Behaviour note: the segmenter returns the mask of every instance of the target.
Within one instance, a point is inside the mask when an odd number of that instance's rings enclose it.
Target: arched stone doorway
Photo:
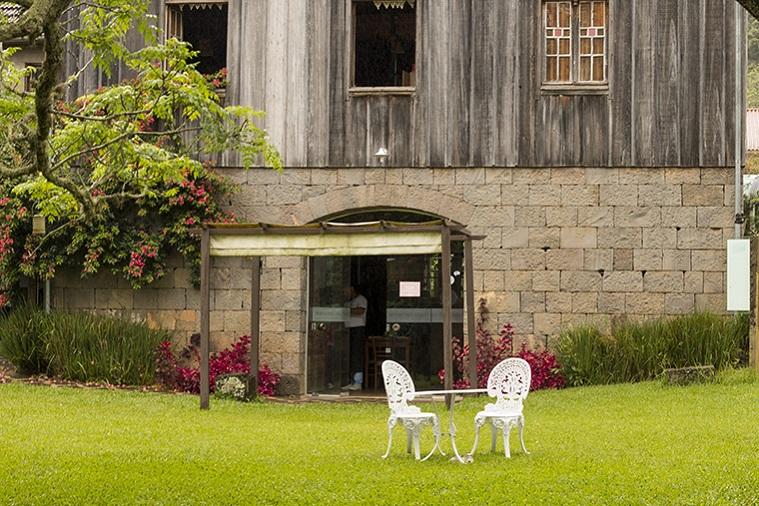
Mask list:
[[[313,257],[308,259],[306,358],[307,370],[306,386],[308,393],[335,394],[355,379],[355,372],[363,373],[363,390],[382,391],[381,379],[372,370],[372,343],[389,337],[403,345],[391,351],[393,357],[408,367],[420,389],[440,387],[438,373],[443,367],[443,337],[441,256],[437,255],[389,255]],[[337,212],[315,220],[342,223],[357,223],[383,221],[401,223],[421,223],[441,219],[436,214],[407,208],[373,207]],[[464,270],[463,245],[459,242],[452,247],[451,283],[453,298],[453,334],[463,336],[464,317],[463,276]],[[345,290],[352,286],[366,299],[364,339],[350,338],[355,333],[346,323],[349,316],[345,306],[351,298]]]

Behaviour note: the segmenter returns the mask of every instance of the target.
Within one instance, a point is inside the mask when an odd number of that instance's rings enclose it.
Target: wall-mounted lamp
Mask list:
[[[32,220],[32,235],[44,235],[46,232],[46,223],[45,216],[40,214],[34,214]]]
[[[389,154],[387,148],[385,147],[380,147],[376,153],[374,155],[378,160],[379,164],[383,166],[385,165]]]

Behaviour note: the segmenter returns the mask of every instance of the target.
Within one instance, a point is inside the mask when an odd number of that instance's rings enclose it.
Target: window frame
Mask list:
[[[348,96],[397,95],[412,95],[416,93],[417,85],[411,86],[355,86],[356,45],[356,4],[360,2],[371,2],[375,0],[345,0],[346,4],[347,19],[350,27],[346,32],[346,44],[348,48],[347,69],[346,74],[348,78]],[[420,67],[420,17],[422,13],[421,6],[423,2],[419,0],[415,0],[414,4],[415,14],[415,51],[414,60],[415,82],[418,83]]]
[[[581,0],[542,0],[536,3],[537,7],[538,31],[540,39],[538,60],[541,66],[540,73],[540,88],[542,94],[561,94],[566,95],[599,94],[603,95],[609,92],[611,42],[610,38],[612,24],[611,7],[613,3],[609,0],[600,0],[605,2],[604,55],[604,81],[579,81],[580,65],[580,42],[581,44],[579,5]],[[570,81],[547,81],[547,57],[546,16],[545,4],[552,1],[565,1],[571,4],[570,23],[571,36],[570,45]]]

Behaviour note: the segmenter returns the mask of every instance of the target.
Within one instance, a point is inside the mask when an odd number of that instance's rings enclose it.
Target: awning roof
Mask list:
[[[258,224],[208,224],[210,256],[340,256],[406,254],[436,254],[442,252],[442,233],[444,229],[457,236],[472,237],[463,225],[437,220],[421,223],[402,223],[382,221],[346,224],[327,222],[298,226],[289,226]]]

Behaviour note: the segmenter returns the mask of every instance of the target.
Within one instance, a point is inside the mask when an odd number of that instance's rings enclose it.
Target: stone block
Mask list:
[[[697,208],[697,226],[700,228],[728,228],[734,226],[735,217],[733,208],[721,206],[722,207],[701,207]]]
[[[468,185],[464,187],[464,200],[474,205],[497,205],[501,203],[501,194],[500,185]]]
[[[485,291],[499,291],[504,290],[504,271],[500,270],[489,270],[483,272],[483,276],[484,288]]]
[[[198,310],[181,310],[176,312],[176,330],[190,333],[199,332],[200,316]]]
[[[560,271],[537,271],[533,273],[532,280],[532,288],[534,291],[545,292],[554,292],[559,290],[560,286]]]
[[[239,335],[246,335],[250,333],[250,322],[251,320],[249,311],[224,311],[224,331],[235,333]]]
[[[365,184],[385,184],[386,180],[386,169],[380,168],[366,168],[364,174]]]
[[[661,227],[677,227],[682,228],[691,227],[695,227],[697,222],[697,209],[692,207],[661,207]]]
[[[260,287],[263,289],[278,289],[282,288],[281,283],[281,270],[282,269],[278,268],[265,267],[261,269],[260,278]]]
[[[562,206],[599,206],[599,185],[575,184],[577,185],[562,185],[561,192],[561,200]]]
[[[532,313],[497,313],[497,327],[499,328],[506,323],[510,323],[514,328],[518,336],[519,335],[524,335],[531,334],[534,329],[534,318]]]
[[[537,313],[533,315],[534,324],[533,329],[534,334],[542,336],[552,336],[560,333],[562,324],[561,318],[561,314],[551,313]]]
[[[599,291],[602,287],[603,277],[596,272],[584,271],[563,271],[561,274],[561,290],[568,292],[586,292]]]
[[[641,228],[633,227],[621,228],[623,227],[615,227],[609,228],[603,227],[598,229],[598,248],[624,248],[629,249],[640,248],[642,245],[642,235]]]
[[[683,273],[683,291],[687,293],[703,293],[704,289],[704,273],[692,271],[688,271]]]
[[[670,271],[689,271],[691,268],[691,252],[688,250],[664,249],[662,253],[663,254],[662,269]]]
[[[626,312],[631,314],[648,315],[657,315],[661,313],[665,303],[665,294],[661,293],[625,293],[625,300]]]
[[[542,249],[514,249],[511,253],[511,268],[515,270],[532,271],[541,270],[545,269],[546,264],[545,260],[546,254]]]
[[[503,249],[486,249],[475,249],[473,252],[473,261],[478,270],[507,270],[511,267],[513,259],[512,258],[513,254],[511,250]],[[515,252],[520,250],[514,250]]]
[[[614,221],[615,227],[656,227],[661,225],[661,212],[659,207],[615,207],[614,214]]]
[[[676,271],[664,271],[660,272],[647,272],[644,277],[644,290],[647,292],[674,293],[678,293],[683,291],[684,283],[684,277],[682,272]]]
[[[677,228],[658,228],[646,228],[642,229],[642,238],[643,248],[651,249],[654,248],[662,249],[669,248],[677,248]]]
[[[249,292],[242,290],[215,290],[214,297],[215,304],[214,307],[218,310],[240,310],[245,309],[244,300],[249,297]],[[269,292],[264,289],[264,293]]]
[[[508,184],[512,183],[512,169],[508,168],[485,168],[485,183],[489,185],[492,184]]]
[[[408,186],[429,185],[434,184],[434,179],[433,170],[430,168],[425,168],[417,167],[415,168],[408,168],[402,169],[403,184]]]
[[[433,174],[433,185],[455,185],[455,170],[457,169],[451,168],[432,168]]]
[[[455,173],[456,185],[482,185],[486,183],[485,176],[485,168],[456,168]]]
[[[303,257],[291,256],[276,256],[272,257],[266,257],[264,263],[264,267],[279,268],[302,268],[304,264],[304,260]]]
[[[337,169],[337,185],[361,185],[365,184],[365,169],[353,167],[351,168],[341,168]]]
[[[724,248],[722,229],[689,228],[681,229],[677,232],[678,238],[678,249],[705,250],[714,249],[716,250]]]
[[[704,272],[703,275],[704,282],[703,289],[703,293],[715,293],[719,294],[724,292],[723,280],[726,275],[722,272]]]
[[[385,184],[392,185],[401,185],[403,178],[403,169],[397,168],[390,168],[385,170]]]
[[[578,168],[562,167],[560,168],[555,168],[551,169],[551,184],[581,185],[586,183],[585,174],[585,168]]]
[[[719,314],[726,312],[726,297],[724,293],[720,293],[718,294],[695,294],[695,303],[697,311],[707,311]]]
[[[153,329],[161,329],[169,331],[173,331],[176,330],[176,315],[175,311],[148,311],[146,314],[146,318],[145,322],[147,326]]]
[[[285,311],[273,310],[260,310],[260,331],[281,331],[285,330]]]
[[[565,226],[572,227],[577,226],[578,222],[578,208],[566,207],[548,207],[545,209],[546,217],[546,225],[550,227],[561,227]],[[584,209],[593,209],[591,208],[581,208]]]
[[[619,180],[621,184],[633,184],[637,185],[646,184],[663,184],[665,181],[665,170],[662,168],[657,168],[641,167],[639,168],[623,168],[619,169]]]
[[[574,228],[570,227],[561,228],[561,235],[560,237],[562,249],[577,249],[596,248],[598,243],[597,240],[597,229],[592,227],[578,227]]]
[[[554,270],[565,271],[563,270],[578,271],[583,270],[584,266],[584,251],[581,249],[551,249],[545,253],[545,268],[549,270]]]
[[[92,288],[66,288],[64,291],[64,298],[63,303],[65,308],[76,309],[95,309],[95,290]]]
[[[492,313],[518,313],[520,310],[520,293],[512,291],[501,291],[497,292],[488,292],[483,296],[488,302],[488,307]],[[513,290],[513,287],[508,287],[507,290]]]
[[[701,172],[699,168],[687,168],[676,167],[665,169],[665,181],[669,184],[700,184],[701,180]]]
[[[537,227],[529,228],[529,239],[528,246],[531,248],[558,248],[560,245],[560,229],[556,227],[551,228]]]
[[[646,271],[661,270],[663,263],[663,253],[661,249],[635,249],[634,252],[633,270]]]
[[[613,249],[613,270],[618,271],[629,271],[633,270],[634,264],[634,249]]]
[[[602,168],[589,168],[585,169],[585,182],[589,184],[608,185],[617,184],[619,180],[619,170],[615,168],[608,168],[604,167]]]
[[[530,290],[532,286],[532,272],[527,270],[517,271],[517,270],[505,272],[505,285],[508,290]]]
[[[309,168],[302,168],[288,167],[287,170],[283,170],[280,176],[280,184],[307,185],[311,184],[311,176],[312,170]]]
[[[660,184],[656,185],[648,184],[638,185],[638,205],[643,206],[680,206],[682,198],[681,185],[669,184]]]
[[[132,295],[133,301],[133,309],[157,309],[157,291],[147,288],[141,288],[143,289],[134,290]]]
[[[501,204],[509,206],[523,206],[528,202],[529,196],[529,186],[526,184],[501,184]]]
[[[641,272],[633,271],[615,271],[613,272],[605,273],[603,279],[603,291],[616,292],[641,292],[643,289],[643,276]]]
[[[719,185],[729,185],[734,183],[734,168],[701,168],[701,182],[705,185],[710,185],[714,184]]]
[[[584,270],[598,271],[602,270],[607,271],[613,270],[614,266],[613,257],[613,249],[589,249],[584,252]]]
[[[555,206],[562,202],[562,186],[553,184],[545,185],[530,184],[529,187],[529,194],[528,205],[535,206]]]
[[[290,185],[278,184],[276,185],[267,186],[266,192],[267,198],[266,203],[271,206],[280,206],[288,204],[296,204],[302,202],[302,187],[298,185]]]
[[[546,292],[546,311],[550,313],[567,313],[572,311],[572,294],[565,292]]]
[[[133,308],[133,295],[134,291],[130,289],[118,289],[96,288],[95,291],[95,307],[98,309],[123,310],[128,310]]]
[[[624,314],[626,310],[625,303],[625,293],[602,292],[598,294],[598,310],[600,313],[611,314]]]
[[[299,268],[283,268],[281,271],[281,288],[287,290],[301,290],[305,288],[305,271]]]
[[[544,207],[530,206],[525,207],[516,207],[515,214],[514,225],[518,226],[537,227],[544,227],[546,224],[546,215]]]
[[[550,184],[551,176],[551,170],[546,168],[514,168],[512,172],[512,179],[515,184]]]
[[[682,188],[682,202],[683,206],[700,207],[713,207],[722,205],[724,198],[724,187],[721,185],[708,185],[704,184],[694,185],[684,184]]]
[[[577,210],[577,225],[580,227],[614,227],[614,212],[613,207],[579,207]]]
[[[157,291],[158,309],[184,309],[187,307],[186,300],[186,291],[183,289],[158,289]]]
[[[302,375],[297,374],[303,370],[302,363],[302,355],[299,353],[283,353],[282,356],[281,368],[282,378],[278,387],[278,391],[284,393],[289,391],[291,395],[302,393],[303,385]]]
[[[515,208],[510,206],[479,206],[475,208],[469,223],[470,226],[495,227],[513,227],[515,219]]]
[[[582,292],[580,293],[573,293],[572,300],[572,313],[596,313],[598,309],[598,293],[594,292]]]
[[[306,329],[306,315],[304,311],[285,311],[285,330],[289,332],[304,332]]]
[[[621,184],[606,185],[602,184],[600,187],[600,196],[599,201],[601,206],[614,206],[618,205],[623,206],[637,206],[638,200],[638,189],[637,185],[619,185]]]
[[[300,310],[303,298],[303,294],[301,291],[291,290],[262,290],[262,308],[268,309],[291,310]]]
[[[502,229],[501,238],[502,236],[502,248],[527,248],[529,245],[529,231],[531,230],[527,227],[507,227]]]
[[[298,353],[300,350],[300,334],[297,332],[262,332],[260,344],[262,352],[275,353]]]
[[[695,296],[691,293],[669,293],[665,295],[665,301],[664,312],[671,315],[688,314],[693,312],[695,307]]]
[[[523,312],[528,312],[533,313],[545,311],[545,294],[542,292],[535,292],[532,291],[528,292],[520,292],[520,310]]]

